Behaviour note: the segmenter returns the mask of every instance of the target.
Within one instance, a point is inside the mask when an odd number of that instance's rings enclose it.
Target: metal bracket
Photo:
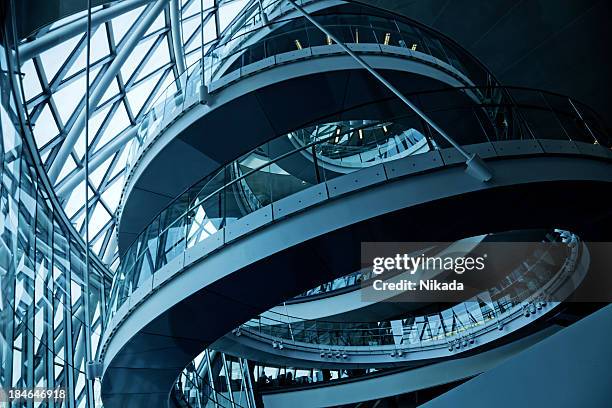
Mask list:
[[[103,365],[101,361],[88,361],[86,367],[86,378],[89,380],[93,380],[97,378],[101,378],[103,371]]]
[[[483,182],[486,182],[491,180],[493,176],[489,169],[486,165],[482,158],[475,153],[466,161],[466,173],[475,178]]]

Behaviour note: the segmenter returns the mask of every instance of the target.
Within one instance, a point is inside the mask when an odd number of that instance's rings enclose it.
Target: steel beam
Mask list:
[[[180,76],[185,70],[185,59],[184,50],[182,42],[180,12],[180,0],[170,0],[170,20],[173,50],[178,73]]]
[[[85,16],[58,28],[54,29],[32,41],[21,44],[19,47],[20,60],[24,62],[57,45],[76,35],[85,33],[87,29],[87,18]],[[92,29],[116,17],[149,3],[154,0],[127,0],[116,3],[110,7],[102,9],[97,12],[92,14]]]
[[[142,37],[158,16],[167,4],[169,0],[156,0],[155,4],[146,11],[144,16],[137,24],[131,32],[127,34],[125,42],[103,75],[97,86],[92,90],[89,103],[92,108],[95,109],[109,86],[111,85],[124,63],[128,58]],[[59,175],[64,164],[74,147],[87,122],[85,112],[85,110],[82,110],[63,141],[59,150],[49,169],[48,174],[52,183],[56,182]]]
[[[138,128],[137,126],[133,126],[105,145],[96,152],[90,155],[89,167],[91,172],[95,170],[109,158],[123,147],[128,142],[137,135]],[[84,180],[85,176],[85,171],[83,167],[76,172],[66,177],[56,188],[56,194],[60,197],[65,197],[67,193],[71,192],[78,184]]]
[[[106,265],[110,265],[113,261],[117,248],[117,238],[115,233],[111,233],[109,241],[107,245],[107,247],[103,257],[103,261]]]

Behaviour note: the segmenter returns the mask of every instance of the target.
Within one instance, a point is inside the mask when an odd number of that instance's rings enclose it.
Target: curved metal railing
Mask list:
[[[359,322],[308,320],[274,311],[269,311],[241,325],[233,333],[262,339],[267,345],[275,341],[277,348],[292,345],[314,348],[316,352],[328,350],[336,354],[349,347],[367,347],[370,352],[372,346],[395,345],[404,351],[436,345],[444,347],[466,341],[472,342],[478,333],[497,328],[507,318],[531,308],[540,308],[553,296],[552,292],[558,286],[553,284],[571,277],[578,263],[581,242],[577,236],[565,231],[559,231],[560,247],[550,247],[546,244],[535,247],[532,253],[512,271],[508,271],[507,277],[491,288],[437,313],[410,315],[395,319],[395,325],[391,321]]]
[[[378,121],[367,120],[366,125],[343,129],[340,133],[287,149],[287,134],[264,144],[225,166],[194,185],[176,199],[154,219],[126,251],[114,279],[109,306],[111,314],[121,306],[132,292],[146,279],[181,253],[213,235],[219,230],[257,209],[239,204],[245,195],[236,191],[237,184],[246,183],[255,197],[251,202],[264,206],[319,183],[342,175],[319,164],[324,146],[333,145],[337,136],[343,137],[383,123],[394,123],[402,132],[421,133],[435,150],[450,146],[416,115],[411,113]],[[447,120],[460,130],[456,140],[463,145],[496,141],[550,139],[582,142],[610,147],[610,139],[596,115],[585,107],[569,98],[555,94],[521,88],[503,88],[505,97],[496,103],[478,103],[465,94],[475,89],[470,87],[427,92],[416,95],[421,101],[423,111],[442,122]],[[389,156],[387,150],[373,150],[382,152],[362,165],[372,165],[380,162],[408,157],[399,153]],[[455,100],[458,105],[438,105],[441,100]],[[241,168],[241,172],[231,171],[235,165]],[[307,161],[303,155],[311,155]]]
[[[268,323],[263,323],[261,318],[251,320],[233,331],[234,335],[248,336],[259,338],[269,347],[271,341],[277,349],[308,344],[333,361],[343,361],[352,346],[365,346],[368,351],[384,350],[389,353],[389,348],[380,348],[375,346],[395,346],[395,353],[408,353],[419,347],[448,347],[449,351],[466,349],[475,341],[481,343],[477,335],[488,331],[501,329],[506,321],[521,315],[538,314],[537,310],[550,310],[559,299],[557,295],[547,306],[547,296],[563,285],[563,280],[581,280],[577,273],[581,251],[581,240],[570,232],[559,230],[552,234],[545,234],[549,241],[540,247],[536,247],[531,255],[527,256],[521,266],[508,273],[508,279],[491,289],[488,293],[477,296],[474,301],[460,303],[434,314],[404,316],[394,322],[359,322],[346,323],[301,320],[293,316],[275,314],[277,318],[266,312]],[[223,390],[223,380],[216,392],[210,381],[216,377],[208,372],[208,363],[212,358],[197,359],[182,372],[174,387],[177,398],[193,405],[211,403],[215,406],[229,406],[231,401]],[[313,370],[308,367],[293,367],[292,374],[267,377],[260,371],[256,387],[326,382],[342,376],[338,370],[326,380],[319,370]],[[252,379],[244,360],[237,359],[242,372],[237,380],[248,378],[248,382],[243,381],[233,387],[240,392],[248,392]],[[547,251],[550,242],[560,245],[562,250]]]
[[[332,41],[301,17],[288,16],[289,12],[294,11],[293,7],[279,0],[266,5],[267,9],[275,9],[276,18],[267,23],[254,23],[252,18],[244,20],[245,28],[236,30],[232,35],[207,50],[203,58],[196,62],[159,94],[139,123],[138,136],[131,142],[127,162],[128,171],[133,166],[144,150],[170,123],[187,110],[200,102],[200,87],[203,83],[207,86],[226,75],[274,56],[333,45]],[[483,86],[483,90],[494,89],[485,87],[497,84],[492,75],[471,55],[445,36],[412,20],[372,7],[360,5],[365,11],[370,11],[371,15],[337,11],[333,16],[325,14],[313,16],[342,41],[356,47],[368,45],[382,46],[389,51],[394,49],[409,50],[411,54],[404,53],[407,58],[418,57],[431,64],[442,63],[470,80],[464,84]],[[483,94],[482,99],[493,98],[493,95]],[[300,2],[306,4],[318,3],[311,0]]]

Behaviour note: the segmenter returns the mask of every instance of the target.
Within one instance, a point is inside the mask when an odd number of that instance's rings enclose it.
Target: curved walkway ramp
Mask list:
[[[267,141],[311,125],[342,120],[374,120],[388,117],[390,112],[404,109],[400,101],[378,83],[335,43],[297,15],[293,7],[289,7],[262,26],[248,26],[220,44],[200,61],[187,69],[153,106],[140,124],[137,141],[132,147],[127,180],[120,206],[119,247],[121,254],[147,223],[175,197],[202,177]],[[384,75],[406,94],[442,89],[497,85],[491,74],[472,56],[448,38],[413,21],[373,7],[332,1],[311,1],[305,6],[317,19],[330,26],[351,49]],[[474,102],[495,102],[494,91],[465,91]],[[456,114],[447,113],[436,119],[443,128],[458,122]],[[422,108],[438,108],[446,106],[444,101],[431,101],[425,96],[420,102]],[[203,81],[207,90],[199,92]]]
[[[612,334],[612,306],[609,305],[600,310],[555,334],[487,372],[426,403],[423,407],[432,408],[455,406],[489,407],[493,404],[500,408],[524,406],[555,407],[606,407],[610,405],[611,385],[609,369],[612,358],[612,350],[609,339]]]
[[[552,326],[539,332],[499,347],[478,354],[406,370],[386,372],[353,379],[335,381],[328,383],[308,385],[301,387],[281,388],[277,390],[263,390],[262,395],[265,408],[289,407],[298,408],[314,408],[355,404],[411,392],[450,383],[477,375],[492,369],[558,331],[560,326]]]
[[[365,300],[372,296],[373,288],[368,285],[364,286],[363,282],[373,278],[371,268],[363,268],[355,273],[324,284],[328,286],[337,285],[337,289],[318,294],[301,296],[291,299],[261,315],[260,318],[269,318],[269,324],[274,325],[275,320],[282,324],[291,323],[295,321],[316,320],[330,322],[349,322],[353,321],[366,322],[375,322],[393,319],[406,314],[424,305],[414,302],[394,302],[392,297],[396,296],[391,292],[376,296],[376,300]],[[442,256],[459,248],[467,254],[469,250],[477,248],[479,243],[486,238],[486,234],[478,237],[472,237],[444,246],[433,246],[429,248],[422,248],[412,255],[431,254]]]
[[[401,103],[374,81],[349,56],[339,55],[337,50],[331,50],[329,54],[321,54],[314,58],[297,58],[291,65],[286,61],[261,67],[254,73],[244,74],[218,89],[212,88],[215,100],[209,104],[196,104],[173,119],[158,119],[168,125],[157,137],[151,137],[130,170],[122,202],[119,248],[124,249],[147,222],[175,197],[191,185],[220,166],[237,158],[265,142],[313,123],[338,121],[347,118],[362,118],[376,120],[383,118],[391,111],[401,109]],[[436,67],[401,54],[379,52],[380,55],[366,55],[365,59],[389,78],[403,91],[409,94],[426,90],[469,86],[470,82],[461,82]],[[457,98],[457,105],[464,102]]]
[[[453,358],[463,353],[486,349],[491,344],[518,332],[551,315],[582,281],[589,269],[591,257],[586,245],[567,232],[567,242],[556,244],[554,253],[534,247],[534,254],[517,261],[520,266],[506,273],[501,296],[499,285],[481,292],[472,298],[430,314],[408,313],[396,321],[385,320],[377,322],[332,322],[321,320],[300,320],[290,316],[268,312],[242,325],[212,344],[211,348],[275,366],[326,368],[330,369],[379,368],[398,366],[412,366],[443,359]],[[546,302],[540,299],[556,299]]]
[[[594,154],[591,146],[566,141],[542,145],[534,141],[492,143],[487,162],[495,176],[492,181],[484,183],[470,176],[459,166],[453,152],[437,151],[378,165],[330,180],[271,204],[238,220],[185,251],[140,284],[126,299],[111,319],[102,339],[104,371],[102,382],[102,397],[106,408],[165,406],[172,386],[180,371],[203,349],[245,321],[306,290],[359,269],[359,243],[366,241],[450,241],[491,232],[533,228],[560,228],[571,231],[586,240],[602,226],[601,221],[610,217],[609,204],[600,198],[612,185],[612,163],[608,158],[609,150],[598,146]]]

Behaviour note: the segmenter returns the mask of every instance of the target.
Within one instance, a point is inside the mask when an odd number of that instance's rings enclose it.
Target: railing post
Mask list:
[[[570,104],[576,112],[579,118],[584,124],[589,133],[596,143],[599,143],[598,139],[595,136],[587,122],[584,119],[581,113],[577,108],[573,102],[571,98],[567,97]]]
[[[318,161],[316,153],[316,145],[313,144],[311,148],[312,152],[314,168],[315,168],[315,175],[317,184],[321,183],[320,171],[319,170]]]
[[[426,139],[427,144],[430,150],[431,151],[432,151],[436,150],[434,144],[433,146],[431,130],[429,126],[425,121],[421,119],[421,122],[425,131],[424,135]]]

